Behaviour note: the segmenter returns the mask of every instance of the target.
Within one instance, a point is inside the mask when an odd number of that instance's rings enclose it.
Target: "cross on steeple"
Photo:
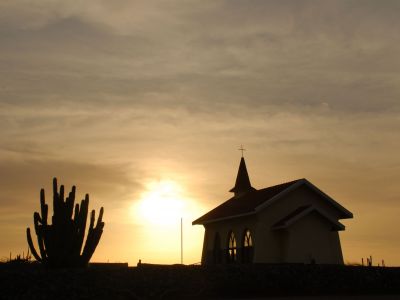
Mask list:
[[[243,152],[247,150],[243,148],[243,145],[241,145],[241,147],[237,150],[241,151],[242,156],[243,158]]]

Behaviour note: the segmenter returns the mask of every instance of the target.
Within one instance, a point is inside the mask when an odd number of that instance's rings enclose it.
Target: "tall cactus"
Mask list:
[[[85,244],[82,250],[86,227],[89,203],[89,195],[87,194],[80,204],[76,203],[74,206],[76,189],[74,185],[69,193],[68,197],[64,200],[64,187],[62,184],[58,192],[57,179],[53,178],[53,208],[52,225],[48,224],[47,220],[48,216],[48,206],[45,202],[45,190],[41,189],[40,194],[41,214],[34,212],[34,224],[40,255],[36,250],[33,243],[29,226],[27,229],[27,239],[31,252],[35,259],[50,267],[85,267],[91,258],[99,242],[103,231],[104,223],[102,220],[104,210],[102,206],[95,227],[95,211],[92,209],[89,228]]]

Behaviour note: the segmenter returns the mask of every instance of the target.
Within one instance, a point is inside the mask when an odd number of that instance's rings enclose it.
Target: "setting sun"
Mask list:
[[[185,263],[194,263],[199,262],[202,241],[204,232],[202,227],[198,226],[192,226],[192,221],[205,210],[199,205],[199,201],[194,199],[186,188],[184,181],[175,180],[171,177],[165,177],[160,179],[149,179],[145,185],[143,190],[136,199],[131,208],[131,216],[134,221],[140,228],[136,233],[142,237],[140,245],[136,245],[136,250],[138,254],[138,258],[145,262],[150,261],[154,263],[176,263],[180,261],[181,249],[181,228],[182,230],[183,246],[183,258]],[[182,228],[181,227],[181,217],[182,219]]]
[[[183,215],[184,214],[185,202],[182,195],[182,189],[176,182],[169,180],[161,180],[149,183],[146,190],[142,195],[137,208],[138,217],[144,222],[154,225],[163,225],[161,226],[176,224]]]

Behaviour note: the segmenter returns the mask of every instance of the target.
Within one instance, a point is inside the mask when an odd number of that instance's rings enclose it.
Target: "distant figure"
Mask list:
[[[251,186],[243,154],[243,148],[241,148],[242,154],[236,179],[235,186],[229,191],[234,193],[233,197],[215,208],[193,222],[193,225],[200,224],[205,227],[205,233],[202,256],[202,264],[247,263],[297,263],[344,264],[338,232],[344,230],[345,226],[337,220],[342,219],[352,218],[353,214],[304,178],[258,190]]]
[[[137,264],[137,267],[140,267],[142,263],[141,264],[141,260],[140,258]]]

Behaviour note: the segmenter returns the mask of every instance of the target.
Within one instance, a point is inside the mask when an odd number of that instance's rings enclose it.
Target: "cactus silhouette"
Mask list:
[[[41,189],[40,194],[41,214],[35,212],[33,216],[34,220],[34,226],[37,237],[37,241],[40,255],[36,250],[33,243],[29,226],[26,231],[28,244],[32,254],[36,260],[42,262],[45,266],[57,268],[68,267],[86,267],[96,248],[103,232],[104,224],[102,220],[104,210],[102,206],[95,227],[95,210],[91,211],[90,224],[85,244],[82,250],[86,227],[89,203],[89,195],[87,194],[80,204],[74,204],[76,188],[74,185],[69,193],[68,197],[64,200],[64,187],[62,184],[58,192],[57,179],[53,178],[53,209],[52,224],[48,224],[47,220],[48,216],[48,206],[45,202],[45,190]]]

